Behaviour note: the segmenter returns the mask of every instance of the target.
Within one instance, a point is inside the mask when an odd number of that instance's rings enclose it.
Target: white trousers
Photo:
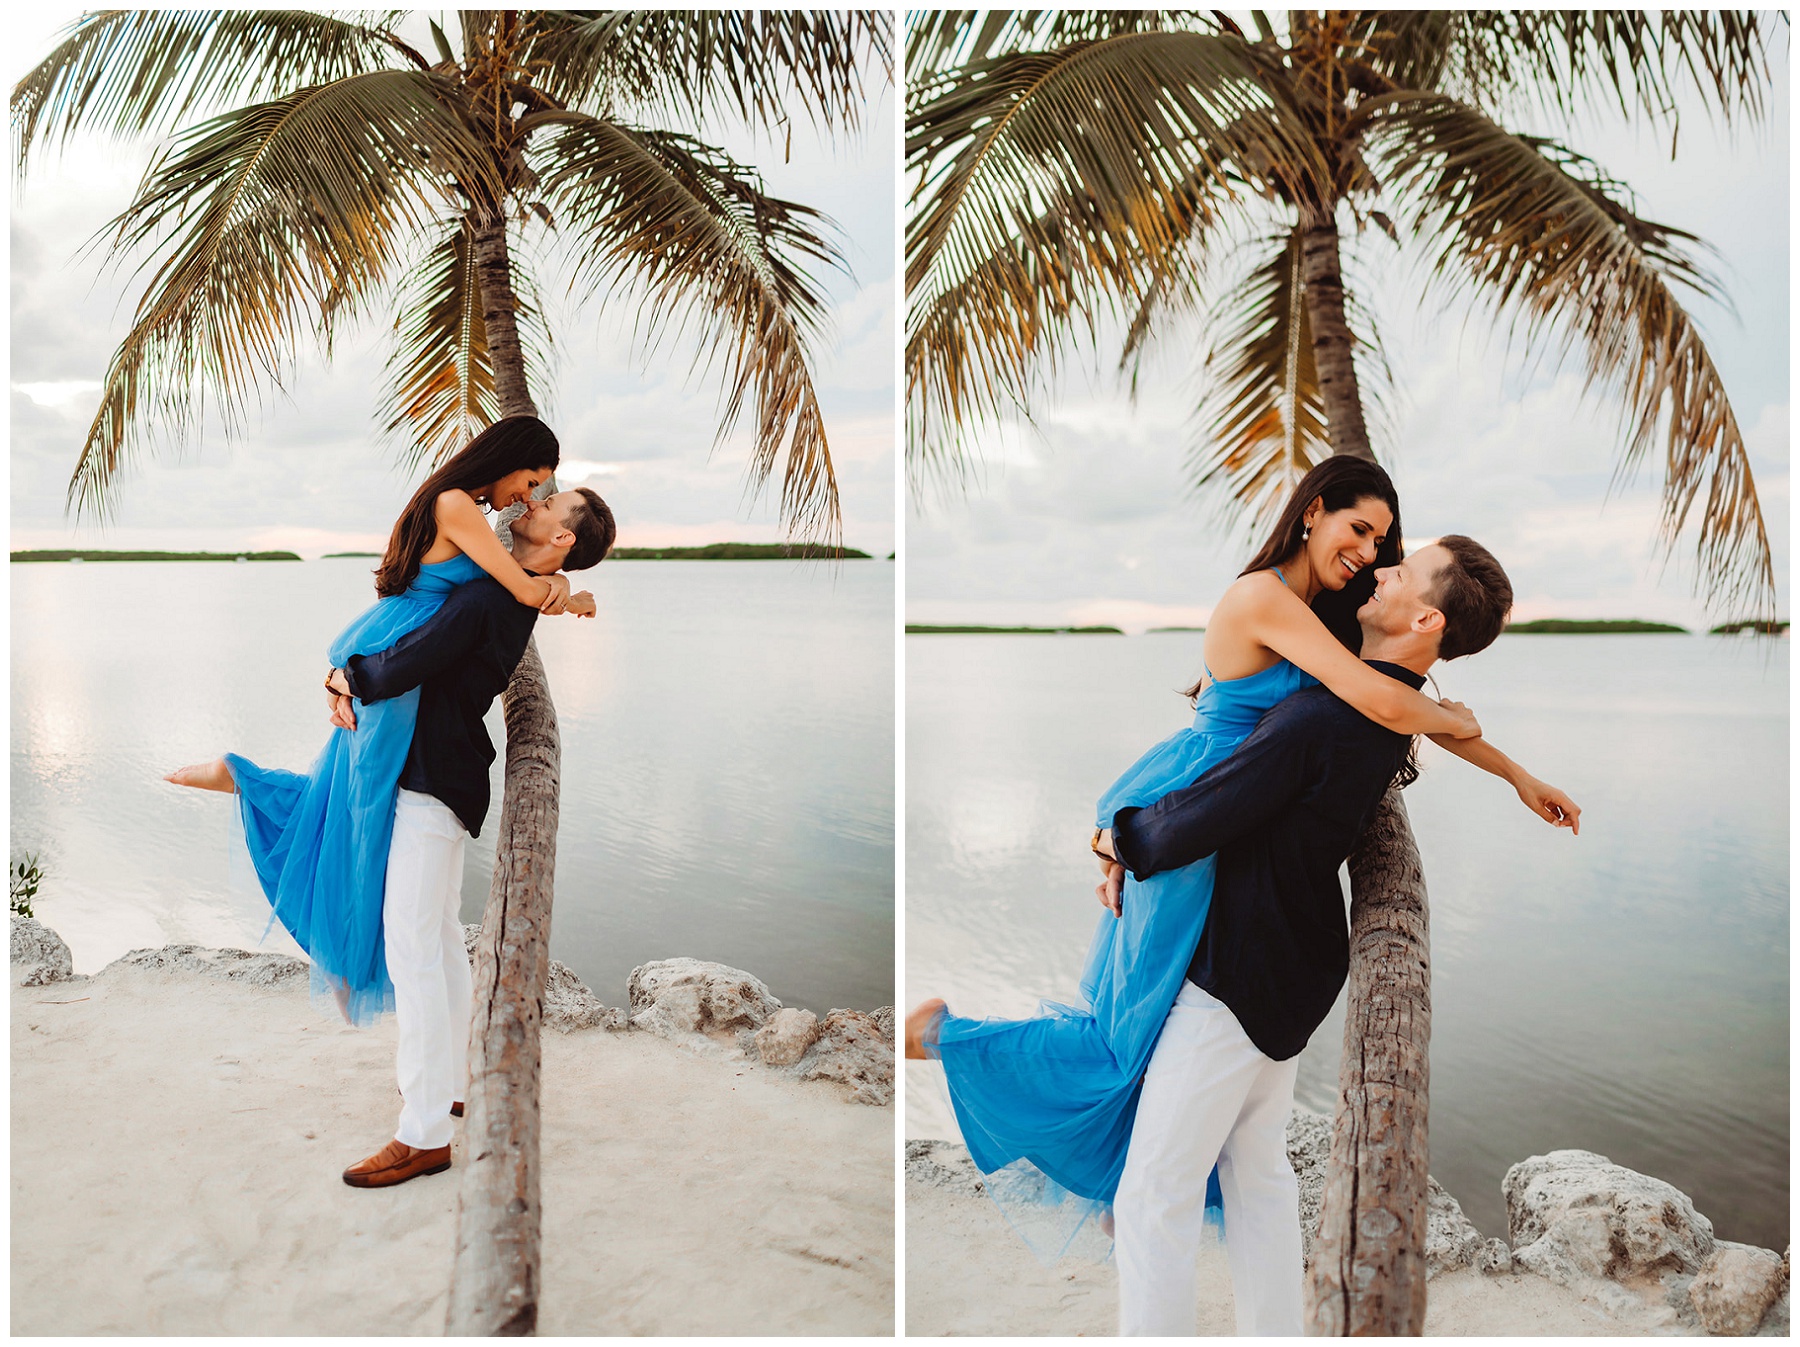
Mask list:
[[[398,1037],[396,1070],[403,1103],[395,1138],[414,1148],[433,1149],[449,1145],[452,1138],[451,1104],[465,1097],[472,981],[460,920],[460,897],[465,829],[452,811],[435,797],[401,788],[398,797],[386,876],[383,913],[386,962],[394,988]]]
[[[1302,1257],[1297,1182],[1286,1152],[1286,1126],[1291,1108],[1298,1059],[1276,1062],[1256,1049],[1228,1007],[1192,983],[1185,981],[1150,1060],[1114,1205],[1122,1335],[1193,1335],[1196,1330],[1196,1266],[1204,1231],[1205,1194],[1210,1171],[1218,1164],[1238,1335],[1299,1335],[1302,1331]]]

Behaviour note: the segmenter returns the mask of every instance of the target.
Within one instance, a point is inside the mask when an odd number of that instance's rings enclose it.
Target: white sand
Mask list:
[[[1110,1336],[1117,1332],[1116,1267],[1069,1259],[1045,1269],[1010,1229],[987,1196],[969,1196],[909,1180],[906,1186],[906,1302],[908,1335]],[[1470,1270],[1440,1275],[1429,1283],[1426,1334],[1458,1336],[1621,1335],[1643,1332],[1648,1326],[1609,1319],[1597,1305],[1558,1285],[1531,1275],[1489,1277]],[[1203,1336],[1230,1336],[1236,1333],[1229,1272],[1223,1246],[1211,1244],[1201,1256],[1197,1332]]]
[[[300,985],[269,991],[202,975],[116,967],[95,978],[12,991],[12,1331],[16,1334],[442,1334],[461,1168],[382,1191],[353,1190],[340,1181],[342,1168],[386,1143],[396,1119],[392,1024],[361,1032],[332,1023]],[[841,1086],[783,1080],[744,1061],[697,1054],[658,1037],[592,1031],[544,1037],[542,1334],[891,1334],[894,1308],[894,1111],[849,1103]]]

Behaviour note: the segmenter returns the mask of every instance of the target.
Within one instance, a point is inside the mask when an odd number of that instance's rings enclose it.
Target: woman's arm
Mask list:
[[[488,524],[481,510],[466,492],[451,489],[439,495],[434,508],[439,537],[448,539],[520,602],[546,613],[561,612],[569,592],[568,578],[560,574],[544,577],[530,576],[515,561]]]
[[[1254,594],[1246,594],[1242,617],[1248,619],[1252,638],[1314,677],[1346,703],[1385,728],[1404,734],[1443,734],[1459,738],[1478,736],[1481,728],[1467,708],[1451,709],[1373,668],[1347,650],[1319,620],[1310,608],[1286,589],[1258,586]]]
[[[1565,793],[1534,777],[1509,757],[1480,737],[1461,739],[1433,734],[1432,741],[1458,757],[1501,778],[1514,788],[1522,802],[1535,814],[1558,827],[1567,827],[1578,836],[1581,809]]]

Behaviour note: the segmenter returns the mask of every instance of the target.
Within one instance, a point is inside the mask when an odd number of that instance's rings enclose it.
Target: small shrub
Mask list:
[[[34,917],[32,902],[38,892],[43,876],[42,870],[35,853],[27,853],[23,858],[14,862],[9,872],[10,912],[14,915],[30,918]]]

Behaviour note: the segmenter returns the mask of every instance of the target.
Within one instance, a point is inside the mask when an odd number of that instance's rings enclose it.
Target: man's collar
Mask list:
[[[1422,688],[1427,676],[1401,665],[1383,660],[1370,659],[1365,661],[1373,668],[1399,681],[1405,682],[1415,690]]]

